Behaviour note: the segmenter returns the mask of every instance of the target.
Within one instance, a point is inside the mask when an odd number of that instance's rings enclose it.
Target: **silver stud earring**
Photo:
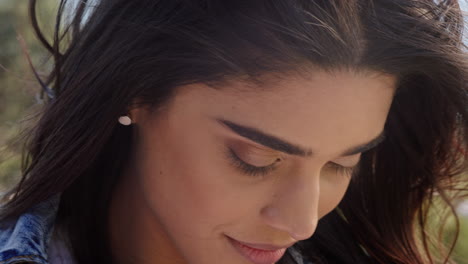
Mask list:
[[[120,124],[125,125],[123,126],[128,126],[132,124],[132,119],[131,121],[130,117],[125,115],[126,116],[120,116],[118,120]]]

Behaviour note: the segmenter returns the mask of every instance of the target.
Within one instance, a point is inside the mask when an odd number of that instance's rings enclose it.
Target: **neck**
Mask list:
[[[139,190],[135,174],[131,173],[125,173],[116,187],[113,193],[110,204],[108,221],[110,249],[115,263],[122,264],[129,264],[133,263],[144,264],[149,263],[153,264],[164,263],[179,264],[186,263],[178,255],[177,251],[172,245],[169,238],[162,227],[157,217],[148,206],[144,197]]]

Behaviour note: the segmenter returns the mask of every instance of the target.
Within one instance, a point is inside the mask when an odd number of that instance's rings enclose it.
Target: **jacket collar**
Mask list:
[[[11,264],[25,262],[30,262],[40,264],[47,264],[48,255],[47,254],[47,248],[51,237],[60,199],[60,196],[57,194],[31,208],[16,219],[0,223],[0,264]]]

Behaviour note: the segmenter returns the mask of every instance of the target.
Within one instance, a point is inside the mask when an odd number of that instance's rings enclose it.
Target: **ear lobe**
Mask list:
[[[166,104],[159,105],[156,107],[148,103],[144,103],[140,100],[134,99],[131,103],[127,108],[127,114],[131,119],[133,124],[144,122],[146,120],[152,118],[156,115],[158,116],[163,114],[167,112],[168,108],[168,105]]]
[[[147,104],[143,104],[141,100],[137,99],[133,99],[130,103],[127,109],[127,116],[132,120],[130,121],[134,124],[140,122],[144,119],[144,115],[146,115],[149,111],[149,107]]]
[[[147,115],[148,111],[146,106],[139,106],[141,107],[136,107],[129,110],[127,115],[131,120],[131,121],[133,124],[141,122],[141,120],[143,120],[145,115]]]

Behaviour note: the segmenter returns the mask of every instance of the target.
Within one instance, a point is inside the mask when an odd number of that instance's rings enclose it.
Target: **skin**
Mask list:
[[[382,133],[395,90],[395,77],[373,72],[338,71],[331,73],[315,71],[306,75],[292,74],[279,77],[265,76],[262,87],[235,80],[216,90],[200,83],[179,87],[175,96],[157,112],[141,107],[130,111],[135,136],[132,157],[114,192],[109,213],[109,229],[112,253],[118,263],[180,263],[203,264],[209,263],[242,264],[250,263],[233,248],[226,236],[245,242],[258,244],[287,245],[309,238],[315,231],[318,220],[336,207],[342,198],[350,182],[350,176],[336,171],[333,164],[351,167],[358,163],[361,154],[342,156],[344,151],[354,146],[366,143]],[[257,129],[311,150],[313,154],[305,157],[288,154],[263,146],[238,134],[216,120],[220,118]],[[256,166],[265,166],[276,162],[275,169],[262,176],[246,175],[226,156],[229,147],[244,161]]]

